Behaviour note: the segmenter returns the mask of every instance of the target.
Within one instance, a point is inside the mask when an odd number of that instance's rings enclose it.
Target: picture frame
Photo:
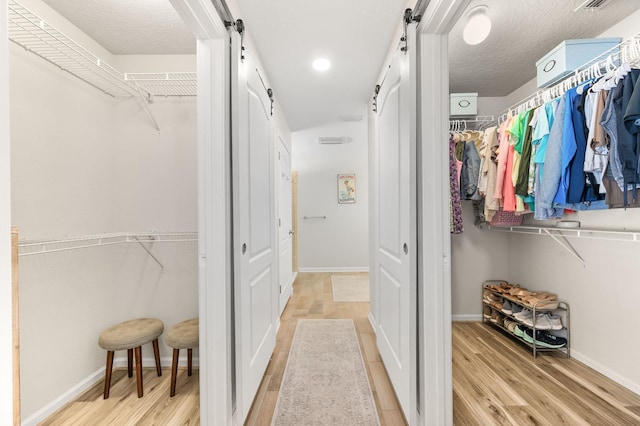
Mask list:
[[[338,182],[338,204],[356,204],[356,177],[354,173],[347,173],[345,174],[338,174],[337,178]]]

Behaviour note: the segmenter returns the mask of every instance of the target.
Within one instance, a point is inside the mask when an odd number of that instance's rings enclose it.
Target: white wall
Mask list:
[[[451,270],[452,315],[454,320],[479,320],[481,312],[481,287],[484,280],[497,279],[508,279],[508,256],[509,250],[507,234],[495,232],[489,232],[474,225],[472,201],[463,201],[463,214],[464,232],[460,234],[451,234],[452,263]]]
[[[13,376],[12,308],[11,240],[10,228],[12,224],[11,219],[10,154],[9,121],[9,88],[7,83],[9,78],[7,25],[0,25],[0,185],[0,377],[4,377],[0,382],[0,424],[5,425],[13,424],[13,381],[9,379]],[[3,22],[7,22],[7,1],[0,0],[0,18]]]
[[[369,205],[368,174],[368,153],[367,120],[357,122],[341,122],[292,133],[292,169],[298,171],[298,216],[299,267],[300,271],[340,270],[368,270],[368,209]],[[341,173],[356,173],[356,204],[338,204],[337,185],[337,176]],[[344,136],[352,138],[350,142],[337,145],[322,145],[317,142],[319,136]],[[304,216],[326,216],[326,219],[304,219]]]
[[[21,49],[13,47],[10,55],[12,202],[13,225],[20,226],[21,238],[30,240],[112,232],[183,231],[195,232],[197,228],[196,190],[196,103],[194,98],[162,98],[149,105],[161,130],[156,130],[140,103],[133,99],[114,99]],[[109,325],[135,317],[152,316],[161,319],[167,328],[179,321],[198,316],[196,242],[157,243],[147,245],[165,267],[165,271],[137,244],[132,243],[20,257],[21,312],[22,412],[24,420],[38,421],[61,398],[102,377],[106,353],[96,345],[100,332]],[[195,65],[193,58],[177,57],[174,62],[176,69],[189,72],[188,63]],[[166,368],[170,365],[170,350],[161,338],[161,355]],[[143,62],[144,58],[127,57],[122,63]],[[150,349],[143,347],[143,357],[152,359]],[[162,58],[162,63],[171,63],[172,58]]]

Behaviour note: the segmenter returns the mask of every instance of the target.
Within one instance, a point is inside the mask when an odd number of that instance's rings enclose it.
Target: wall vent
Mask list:
[[[349,142],[351,139],[348,137],[318,137],[318,143],[323,144],[341,144]]]
[[[606,5],[611,0],[587,0],[578,6],[574,11],[574,12],[580,10],[587,10],[592,11],[600,9]]]

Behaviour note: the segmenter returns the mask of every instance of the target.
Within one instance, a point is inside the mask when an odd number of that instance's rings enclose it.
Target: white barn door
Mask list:
[[[410,53],[398,50],[378,93],[376,102],[377,118],[376,152],[377,200],[376,230],[378,234],[374,270],[377,277],[378,293],[377,343],[382,358],[406,418],[412,419],[411,407],[416,407],[410,400],[415,397],[416,379],[416,296],[417,292],[416,201],[416,139],[415,122],[416,112],[414,75],[410,71]]]
[[[245,51],[241,60],[240,36],[234,32],[232,39],[232,93],[232,140],[234,247],[235,326],[236,418],[241,425],[246,418],[275,346],[278,305],[277,249],[274,192],[274,155],[271,116],[271,101],[249,54]]]

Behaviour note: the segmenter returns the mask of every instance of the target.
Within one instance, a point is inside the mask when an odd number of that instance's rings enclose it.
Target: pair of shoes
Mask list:
[[[505,300],[502,307],[501,311],[506,314],[511,315],[512,315],[512,304],[509,300]]]
[[[538,309],[557,309],[558,305],[557,299],[557,295],[550,293],[544,292],[540,292],[524,299],[523,298],[524,303],[531,307],[535,306],[537,310]]]
[[[512,333],[516,332],[515,331],[515,329],[518,325],[518,323],[517,322],[507,318],[505,318],[504,321],[504,327]]]
[[[489,306],[485,304],[483,307],[483,317],[486,319],[490,319],[491,317],[491,311],[492,311],[490,307]]]
[[[496,282],[489,284],[486,285],[486,288],[488,288],[496,292],[500,293],[504,293],[508,291],[514,286],[505,281],[502,282]]]
[[[568,341],[563,337],[554,335],[543,330],[535,330],[535,345],[546,348],[551,348],[555,349],[565,347]],[[523,336],[524,340],[530,343],[534,343],[534,330],[525,327]]]
[[[562,330],[563,326],[561,319],[559,316],[552,315],[548,313],[540,313],[536,315],[535,328],[541,330]]]

